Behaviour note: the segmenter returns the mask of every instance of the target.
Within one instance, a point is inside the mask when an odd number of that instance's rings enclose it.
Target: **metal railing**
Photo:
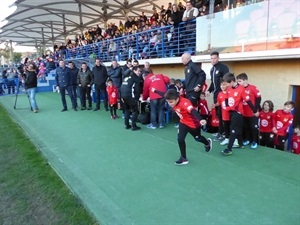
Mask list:
[[[79,47],[71,49],[67,49],[62,54],[65,59],[95,58],[99,58],[104,62],[108,62],[113,60],[122,61],[129,59],[129,58],[138,60],[142,59],[161,58],[181,56],[185,52],[190,52],[191,54],[195,54],[196,40],[196,20],[194,20],[189,22],[181,23],[176,27],[172,26],[166,26],[141,32],[124,36],[118,38],[110,39]]]

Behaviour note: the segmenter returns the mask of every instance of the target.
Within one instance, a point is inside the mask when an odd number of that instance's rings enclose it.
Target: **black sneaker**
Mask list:
[[[211,139],[212,138],[207,138],[207,139],[209,143],[206,147],[205,145],[205,150],[206,152],[210,152],[212,149],[212,143],[213,143]]]
[[[232,151],[228,149],[226,149],[222,151],[222,154],[226,156],[232,155]]]
[[[92,110],[92,107],[88,107],[87,110]]]
[[[129,129],[133,126],[130,125],[127,125],[126,124],[125,129]]]
[[[96,111],[101,110],[99,109],[101,108],[97,107],[92,111]]]
[[[64,108],[60,111],[63,112],[68,111],[68,109],[66,108]]]
[[[138,126],[134,126],[133,128],[132,126],[132,131],[140,130],[142,128]]]
[[[81,107],[81,110],[86,110],[86,107]]]
[[[175,165],[184,165],[188,164],[189,161],[187,161],[189,160],[182,157],[180,157],[176,162],[175,160]]]

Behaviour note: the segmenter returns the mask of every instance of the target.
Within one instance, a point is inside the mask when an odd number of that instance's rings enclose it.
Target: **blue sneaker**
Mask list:
[[[156,129],[156,126],[153,126],[151,123],[147,125],[147,128],[152,129]]]
[[[258,144],[255,142],[253,142],[250,147],[252,148],[250,149],[257,149],[258,148]]]
[[[251,143],[247,140],[245,141],[243,141],[243,145],[245,146],[250,144]]]

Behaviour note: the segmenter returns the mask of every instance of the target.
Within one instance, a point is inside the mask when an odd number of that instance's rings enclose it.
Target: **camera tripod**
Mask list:
[[[20,86],[20,82],[18,81],[16,93],[15,98],[14,108],[15,110],[20,109],[28,109],[28,107],[26,108],[17,108],[17,102],[19,94],[20,92],[21,94]],[[29,103],[29,109],[32,111],[33,110],[31,105],[30,98],[30,97],[27,90],[26,89],[25,87],[23,90],[24,93],[26,93]]]

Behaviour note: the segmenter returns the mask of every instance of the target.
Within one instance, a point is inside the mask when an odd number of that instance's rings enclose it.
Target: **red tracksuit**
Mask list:
[[[209,111],[207,101],[205,99],[201,99],[200,98],[199,103],[198,108],[199,106],[199,112],[201,116],[205,119],[207,119],[209,114]]]
[[[114,86],[107,86],[108,100],[110,106],[115,105],[118,103],[118,91],[116,87]]]
[[[296,134],[294,134],[292,138],[292,152],[295,154],[300,154],[300,136],[299,136]]]

